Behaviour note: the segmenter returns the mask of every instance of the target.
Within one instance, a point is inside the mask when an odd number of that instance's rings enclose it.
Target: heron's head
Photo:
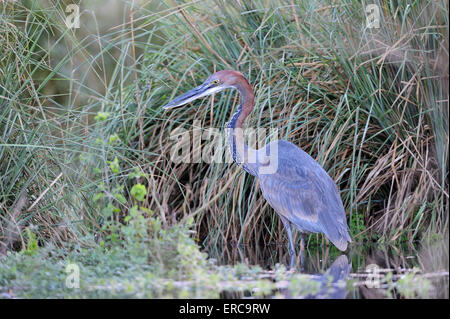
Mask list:
[[[169,109],[181,106],[200,98],[223,90],[227,88],[233,88],[239,85],[244,82],[248,84],[248,83],[244,76],[239,72],[231,70],[223,70],[217,72],[213,74],[203,83],[199,86],[180,96],[176,98],[163,107],[165,109]]]

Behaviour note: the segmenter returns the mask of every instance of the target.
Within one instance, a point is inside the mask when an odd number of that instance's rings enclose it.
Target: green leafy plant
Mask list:
[[[145,200],[145,196],[147,195],[147,191],[145,186],[139,183],[132,187],[130,193],[136,200],[141,201],[141,202]]]

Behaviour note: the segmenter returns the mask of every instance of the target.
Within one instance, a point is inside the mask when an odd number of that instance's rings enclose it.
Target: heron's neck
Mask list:
[[[244,140],[242,127],[245,120],[251,112],[254,106],[254,97],[252,89],[248,83],[242,83],[235,86],[241,95],[241,103],[233,114],[227,126],[227,141],[229,149],[233,159],[237,164],[242,165],[243,169],[252,175],[256,176],[256,173],[255,169],[249,160],[249,156],[255,153],[255,150],[249,147]]]

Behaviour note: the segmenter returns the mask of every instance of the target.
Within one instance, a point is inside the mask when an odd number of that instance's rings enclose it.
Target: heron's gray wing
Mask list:
[[[335,183],[315,160],[293,144],[282,143],[279,147],[278,167],[276,173],[259,175],[261,188],[263,195],[276,212],[286,218],[301,230],[312,232],[323,232],[340,250],[345,250],[350,239],[348,233],[345,212]]]
[[[322,202],[323,192],[318,185],[314,184],[314,179],[309,176],[311,172],[302,167],[299,167],[293,163],[288,163],[284,162],[279,162],[279,166],[276,173],[260,175],[260,184],[263,195],[269,203],[278,213],[303,230],[313,232],[320,232],[321,230],[319,223],[319,213],[322,209]]]

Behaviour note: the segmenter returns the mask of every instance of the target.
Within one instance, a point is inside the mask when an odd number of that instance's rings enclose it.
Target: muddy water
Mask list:
[[[320,294],[308,298],[430,298],[449,298],[449,266],[448,239],[436,241],[430,245],[424,245],[420,243],[406,244],[400,246],[375,244],[369,245],[363,245],[353,244],[344,255],[334,247],[321,247],[317,249],[306,248],[304,260],[302,266],[298,255],[296,262],[295,273],[309,274],[312,280],[327,280],[333,284],[339,281],[341,285],[337,285],[331,294]],[[284,244],[259,247],[238,246],[225,248],[218,259],[218,264],[230,264],[243,263],[251,265],[258,265],[262,268],[268,270],[276,268],[277,264],[289,265],[289,255]],[[290,297],[289,292],[284,291],[283,295]]]

